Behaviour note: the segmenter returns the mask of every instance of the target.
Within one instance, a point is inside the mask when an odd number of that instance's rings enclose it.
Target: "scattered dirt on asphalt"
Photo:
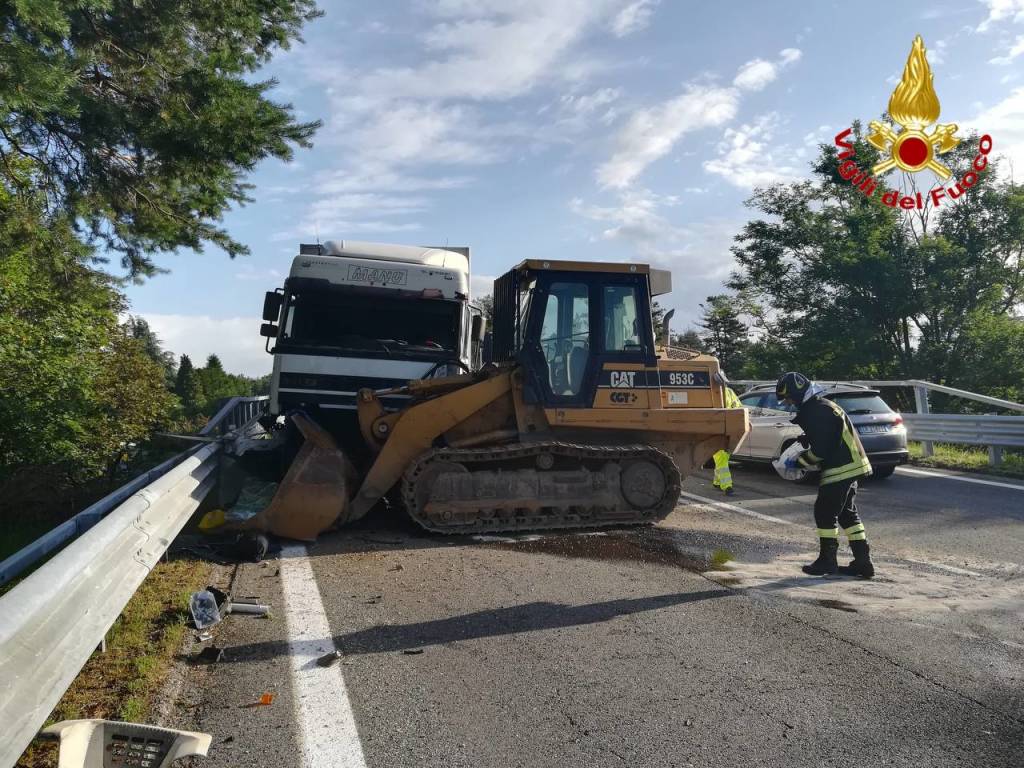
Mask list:
[[[673,566],[696,572],[702,572],[712,565],[710,554],[708,558],[697,557],[681,552],[666,531],[654,528],[628,532],[574,533],[549,534],[542,537],[527,537],[520,540],[487,543],[483,546],[511,551],[604,561],[620,561]]]
[[[842,611],[854,613],[858,612],[858,609],[843,601],[832,599],[819,599],[815,601],[820,605],[824,607]]]

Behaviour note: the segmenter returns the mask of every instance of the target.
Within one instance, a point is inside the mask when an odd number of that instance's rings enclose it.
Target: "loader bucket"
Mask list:
[[[329,434],[304,414],[296,413],[290,417],[304,437],[304,442],[269,505],[259,513],[245,522],[243,529],[268,532],[284,538],[311,541],[336,522],[340,524],[347,522],[351,506],[349,502],[350,495],[355,491],[356,475],[354,467]]]

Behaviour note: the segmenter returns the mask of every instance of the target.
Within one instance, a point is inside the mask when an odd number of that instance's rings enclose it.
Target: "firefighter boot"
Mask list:
[[[819,539],[820,545],[820,550],[818,558],[811,564],[802,566],[803,572],[809,575],[817,576],[832,575],[836,574],[838,570],[837,556],[838,546],[838,539],[823,537]]]
[[[870,548],[866,540],[859,541],[855,540],[849,542],[854,558],[849,565],[839,567],[839,572],[845,575],[857,576],[863,578],[869,579],[873,577],[875,573],[874,567],[870,557]]]

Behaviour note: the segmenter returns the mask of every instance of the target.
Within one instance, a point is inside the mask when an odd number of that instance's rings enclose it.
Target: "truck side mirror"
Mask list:
[[[262,319],[269,322],[273,322],[278,320],[283,298],[282,294],[273,291],[266,292],[263,306]]]
[[[471,329],[472,339],[478,343],[482,343],[486,334],[486,320],[482,315],[475,315],[472,319]]]
[[[269,338],[276,338],[278,335],[278,327],[272,323],[263,323],[260,328],[260,335]]]

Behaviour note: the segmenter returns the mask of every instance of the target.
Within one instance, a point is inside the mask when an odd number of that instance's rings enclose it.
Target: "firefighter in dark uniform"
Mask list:
[[[855,501],[858,479],[871,474],[871,466],[857,433],[846,413],[835,403],[819,396],[821,389],[801,373],[788,372],[779,379],[775,388],[778,400],[791,403],[799,409],[793,421],[805,431],[801,441],[806,450],[797,457],[789,460],[787,466],[821,470],[821,476],[814,512],[820,546],[819,557],[812,563],[801,568],[805,573],[818,576],[841,573],[870,579],[874,574],[865,529],[857,511]],[[839,567],[837,561],[839,527],[847,536],[854,558],[848,566]]]

